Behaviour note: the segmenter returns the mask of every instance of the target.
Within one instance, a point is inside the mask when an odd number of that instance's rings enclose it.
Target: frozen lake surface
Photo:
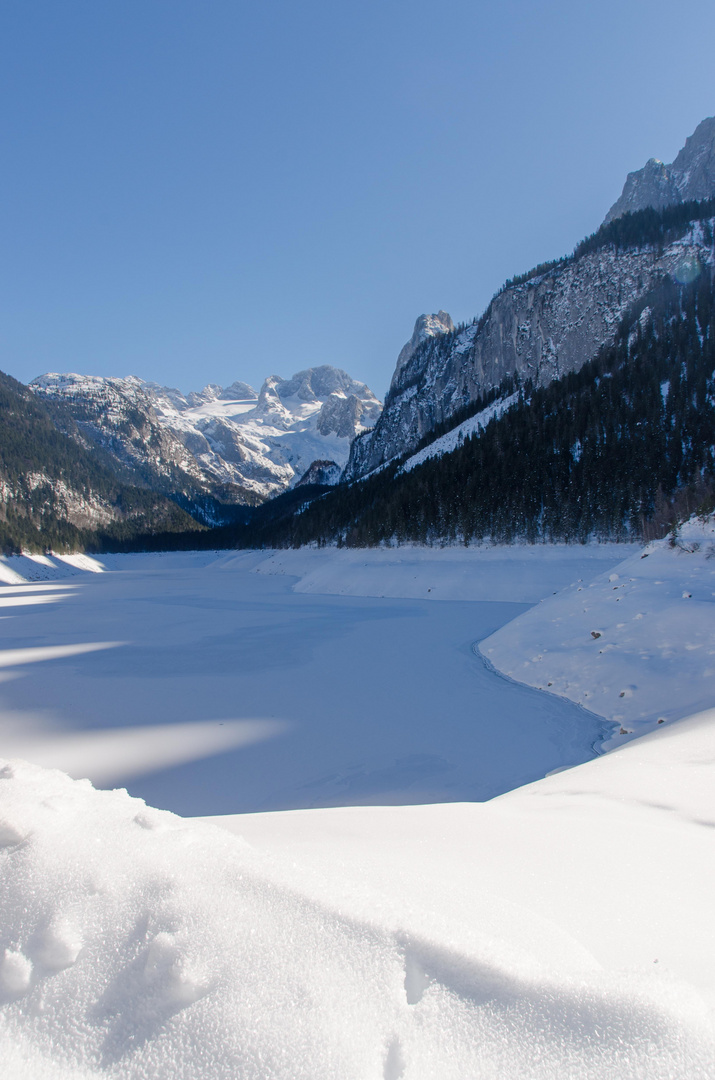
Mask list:
[[[486,800],[559,768],[587,760],[606,731],[602,721],[573,704],[497,676],[475,653],[473,645],[529,608],[515,594],[532,602],[585,574],[592,576],[623,559],[623,549],[605,549],[558,556],[546,551],[520,559],[514,550],[500,560],[473,552],[369,553],[365,555],[305,553],[304,565],[259,553],[108,557],[107,572],[1,589],[0,730],[5,753],[88,777],[100,786],[124,786],[152,804],[188,816],[328,806]],[[319,589],[361,591],[386,595],[321,595]],[[330,580],[322,587],[315,570],[328,567]],[[485,596],[493,599],[430,599],[434,596]]]
[[[313,551],[108,557],[99,565],[83,557],[0,558],[0,877],[0,1041],[7,1080],[236,1080],[379,1080],[554,1080],[715,1080],[713,947],[715,708],[681,720],[676,713],[707,693],[712,638],[710,537],[697,532],[680,547],[653,544],[648,551],[590,549]],[[671,717],[642,737],[589,761],[602,724],[575,704],[582,698],[634,702],[632,717],[650,709],[653,674],[660,676],[657,705]],[[194,821],[11,757],[16,754],[144,794],[149,801],[189,813],[227,814]],[[484,644],[500,667],[535,681],[533,689],[497,676],[474,653],[474,642],[500,627]],[[538,690],[555,682],[569,701]]]

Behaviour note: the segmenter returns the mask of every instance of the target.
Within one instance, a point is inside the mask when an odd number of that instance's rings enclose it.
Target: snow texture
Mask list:
[[[576,705],[505,679],[480,663],[473,644],[501,625],[482,646],[521,664],[535,637],[569,639],[586,690],[588,649],[615,630],[627,592],[641,597],[630,640],[602,653],[599,670],[637,680],[652,635],[647,613],[669,634],[672,666],[656,688],[661,706],[673,716],[692,711],[698,650],[690,647],[710,626],[711,522],[692,522],[675,540],[640,550],[623,546],[345,550],[112,556],[73,566],[56,559],[4,558],[0,717],[4,751],[35,759],[0,761],[0,1041],[7,1080],[351,1080],[561,1080],[713,1080],[715,1076],[715,925],[711,916],[715,881],[715,709],[654,725],[654,731],[594,760],[585,741],[604,734],[596,717]],[[141,780],[164,803],[227,801],[269,804],[335,806],[187,821],[119,790],[105,791],[40,766],[44,754],[131,772],[148,764],[158,771]],[[413,751],[431,737],[447,762],[493,780],[500,768],[504,794],[487,802],[459,802],[451,773]],[[437,805],[356,805],[424,801],[425,787],[441,800]],[[555,630],[555,616],[574,621]]]
[[[10,829],[2,851],[2,1020],[5,1078],[113,1077],[129,1080],[283,1080],[483,1078],[611,1080],[712,1079],[715,1046],[703,996],[668,966],[668,949],[699,935],[700,951],[688,957],[704,972],[703,953],[712,939],[711,915],[703,902],[648,942],[647,963],[604,965],[558,923],[582,890],[573,867],[549,881],[548,870],[565,854],[574,854],[579,870],[593,861],[613,875],[588,897],[589,913],[602,921],[605,954],[613,937],[602,914],[630,881],[632,868],[620,869],[618,830],[636,831],[639,865],[654,855],[665,869],[679,869],[688,858],[690,884],[708,884],[713,831],[677,819],[664,831],[662,810],[641,810],[636,799],[621,801],[632,772],[614,755],[488,805],[325,811],[311,821],[290,813],[228,822],[239,833],[244,825],[251,841],[150,808],[122,791],[97,792],[89,784],[18,761],[0,765],[0,813]],[[678,791],[687,793],[700,733],[712,730],[712,716],[680,732]],[[683,901],[683,884],[657,875],[661,893]],[[669,907],[657,894],[640,914],[647,924]],[[674,749],[661,743],[649,751],[654,773]],[[522,882],[540,856],[539,874],[525,898]],[[558,899],[555,911],[539,916],[545,892]],[[604,827],[616,834],[611,845],[598,841]],[[311,857],[310,838],[322,848],[322,858]],[[291,831],[300,838],[297,846],[284,841]],[[646,779],[637,794],[653,794]],[[385,862],[398,854],[388,876]]]
[[[654,542],[596,580],[581,579],[505,626],[480,645],[481,652],[500,671],[514,679],[575,701],[611,721],[615,731],[605,747],[615,746],[662,724],[713,705],[715,694],[715,520],[690,520],[674,539]]]

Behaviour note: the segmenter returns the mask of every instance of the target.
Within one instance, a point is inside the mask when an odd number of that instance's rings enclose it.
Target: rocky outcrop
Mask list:
[[[382,407],[377,400],[339,392],[333,392],[325,400],[318,414],[316,425],[319,433],[325,437],[333,433],[340,438],[352,440],[364,428],[372,427],[380,415]]]
[[[341,467],[335,462],[326,460],[316,460],[310,466],[297,483],[295,487],[310,485],[333,486],[339,482],[342,471]]]
[[[427,339],[454,331],[454,325],[450,315],[441,309],[437,314],[422,314],[417,318],[411,338],[403,347],[399,353],[395,370],[392,380],[392,386],[398,380],[402,371],[409,362],[416,351]]]
[[[713,262],[712,227],[695,222],[683,237],[662,249],[658,245],[616,249],[611,244],[559,262],[542,274],[504,289],[495,297],[482,319],[459,332],[426,338],[396,370],[382,414],[374,430],[355,440],[344,476],[349,481],[364,475],[392,458],[411,451],[425,434],[500,384],[505,377],[517,375],[541,385],[577,369],[594,356],[602,345],[612,341],[619,323],[630,306],[653,289],[667,274],[680,281],[690,278],[704,262]]]
[[[692,200],[703,200],[715,197],[715,117],[710,117],[700,123],[672,163],[668,165],[652,157],[641,170],[628,174],[621,196],[606,214],[605,222],[611,221],[628,212],[634,212],[648,208],[662,209],[667,206]]]
[[[30,382],[30,390],[48,403],[59,401],[64,407],[63,413],[70,416],[85,437],[87,445],[94,444],[116,458],[128,468],[139,473],[147,482],[161,478],[168,481],[201,486],[209,483],[193,455],[172,432],[165,429],[153,407],[151,396],[138,378],[108,378],[69,374],[47,373]]]

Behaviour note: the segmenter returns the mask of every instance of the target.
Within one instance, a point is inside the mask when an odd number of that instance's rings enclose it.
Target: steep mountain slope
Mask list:
[[[103,464],[121,480],[165,494],[203,523],[216,524],[235,518],[233,507],[257,501],[253,493],[237,484],[217,482],[216,477],[201,467],[194,456],[175,435],[162,424],[144,383],[138,377],[112,378],[49,373],[34,379],[28,388],[44,402],[58,428],[98,455]]]
[[[38,551],[49,547],[75,549],[89,542],[98,543],[98,532],[108,541],[140,540],[142,536],[153,533],[195,533],[196,523],[173,502],[159,494],[122,483],[91,453],[77,442],[82,438],[78,430],[73,436],[59,431],[48,409],[23,385],[0,372],[0,544],[5,551],[24,549]]]
[[[256,518],[235,535],[245,547],[335,543],[356,546],[398,542],[481,541],[585,541],[592,537],[621,540],[663,535],[676,520],[697,510],[712,510],[715,486],[715,259],[689,285],[665,277],[650,293],[633,304],[614,334],[615,340],[581,368],[541,386],[530,378],[490,403],[484,402],[474,416],[418,453],[398,457],[360,481],[321,491],[299,514]]]
[[[693,200],[703,200],[715,197],[715,117],[710,117],[700,123],[672,163],[668,165],[652,157],[641,170],[628,174],[621,196],[606,214],[605,223],[609,222],[629,212],[634,212],[648,208],[662,209],[667,206]]]
[[[32,390],[47,401],[56,401],[65,407],[57,416],[69,415],[86,442],[102,449],[115,460],[115,468],[185,503],[206,522],[227,520],[226,504],[253,504],[291,487],[316,459],[346,463],[352,438],[378,418],[381,404],[368,388],[337,368],[325,366],[301,371],[288,381],[274,375],[265,380],[259,395],[245,383],[236,382],[226,389],[210,384],[199,393],[184,395],[179,391],[135,378],[107,378],[54,373],[41,376],[30,384]]]
[[[618,325],[633,304],[649,294],[664,277],[686,282],[698,273],[699,267],[713,263],[712,218],[715,204],[684,204],[657,214],[653,209],[613,221],[577,247],[573,254],[505,284],[480,319],[469,326],[426,338],[396,371],[382,414],[373,430],[354,441],[344,479],[355,480],[396,457],[415,449],[422,438],[439,425],[457,424],[473,406],[509,379],[529,380],[541,387],[571,371],[576,371],[614,339]]]
[[[332,460],[342,467],[347,461],[350,444],[356,434],[375,423],[381,411],[381,404],[366,385],[353,379],[344,371],[327,365],[300,371],[288,380],[273,375],[266,379],[258,395],[243,383],[222,391],[216,387],[208,387],[199,395],[190,395],[183,401],[163,389],[145,387],[152,397],[160,424],[184,444],[201,467],[221,481],[238,483],[262,498],[277,494],[294,484],[315,460]],[[237,388],[242,396],[230,396]]]

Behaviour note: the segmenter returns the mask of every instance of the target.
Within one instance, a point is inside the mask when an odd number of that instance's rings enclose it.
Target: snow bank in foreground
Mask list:
[[[404,904],[399,925],[388,897],[366,899],[369,881],[363,880],[361,915],[341,912],[341,877],[316,887],[316,872],[271,858],[226,832],[151,809],[122,791],[98,792],[87,783],[20,762],[5,763],[0,774],[1,1034],[7,1080],[82,1080],[98,1076],[137,1080],[374,1080],[443,1080],[576,1077],[580,1080],[711,1079],[714,1048],[700,999],[677,981],[595,971],[578,945],[562,944],[558,968],[544,962],[513,942],[514,907],[494,909],[487,932],[468,922],[461,942],[447,904],[443,929],[435,911],[425,923]],[[470,837],[454,816],[465,856]],[[585,848],[594,820],[582,829]]]
[[[715,696],[715,521],[693,520],[683,527],[676,545],[658,540],[590,583],[586,577],[514,620],[481,643],[481,653],[500,671],[521,682],[569,698],[618,725],[621,732],[604,745],[608,748],[621,743],[630,736],[642,734],[662,722],[712,706]]]

